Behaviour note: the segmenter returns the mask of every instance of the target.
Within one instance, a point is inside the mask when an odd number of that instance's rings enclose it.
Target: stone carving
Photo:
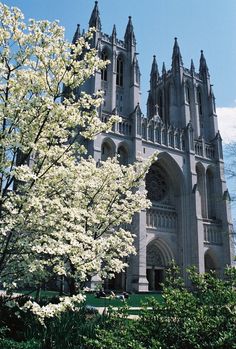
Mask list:
[[[149,245],[147,249],[147,265],[150,266],[156,266],[160,267],[164,264],[161,257],[159,249],[154,245]]]

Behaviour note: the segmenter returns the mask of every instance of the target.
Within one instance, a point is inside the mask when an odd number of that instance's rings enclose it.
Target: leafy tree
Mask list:
[[[106,63],[98,59],[96,50],[90,48],[89,41],[93,35],[92,30],[78,40],[76,44],[71,44],[64,39],[64,29],[54,22],[30,20],[26,25],[21,10],[0,4],[0,199],[0,280],[7,289],[29,285],[39,286],[56,276],[63,277],[68,283],[71,295],[77,294],[83,282],[96,273],[104,277],[122,270],[124,257],[134,252],[132,234],[123,226],[131,223],[133,214],[148,205],[144,191],[137,190],[151,161],[144,163],[140,162],[126,167],[120,166],[116,160],[109,160],[98,165],[92,158],[85,159],[86,141],[91,140],[100,132],[109,130],[114,122],[118,121],[118,117],[113,117],[104,125],[98,116],[97,109],[102,101],[101,93],[90,95],[77,93],[79,87],[99,69],[103,69]],[[80,301],[82,296],[65,299],[64,306],[73,308],[72,301]],[[53,316],[54,312],[51,308],[44,308],[43,315]],[[41,311],[37,305],[28,304],[36,313]],[[59,303],[54,309],[61,310]]]

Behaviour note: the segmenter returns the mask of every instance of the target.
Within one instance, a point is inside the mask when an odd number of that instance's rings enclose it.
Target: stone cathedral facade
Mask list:
[[[89,23],[89,27],[96,27],[93,44],[97,49],[100,57],[111,62],[106,69],[100,71],[82,87],[88,94],[102,89],[104,93],[104,102],[99,111],[101,119],[105,121],[116,112],[123,120],[108,134],[101,134],[88,145],[89,152],[97,161],[118,155],[122,164],[132,163],[141,156],[145,159],[158,149],[159,157],[156,163],[152,165],[145,179],[148,196],[152,203],[152,207],[134,216],[132,230],[136,235],[135,243],[138,255],[129,257],[129,265],[126,272],[107,282],[106,288],[133,291],[152,291],[160,289],[160,283],[165,279],[165,270],[173,259],[180,267],[185,278],[185,268],[194,264],[201,273],[213,269],[221,276],[224,268],[232,263],[232,227],[229,203],[230,199],[224,176],[224,167],[222,151],[222,141],[218,128],[215,101],[206,60],[201,50],[200,67],[196,71],[192,60],[190,68],[184,67],[179,46],[176,37],[174,43],[171,68],[167,70],[164,63],[160,73],[155,55],[152,63],[150,77],[150,90],[148,95],[146,116],[142,113],[140,105],[140,71],[137,57],[135,36],[131,18],[129,17],[123,41],[118,39],[115,25],[111,34],[102,33],[100,16],[97,2],[96,1]],[[74,36],[73,43],[80,35],[79,25]]]

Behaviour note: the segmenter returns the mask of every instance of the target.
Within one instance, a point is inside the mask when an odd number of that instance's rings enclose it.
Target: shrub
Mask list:
[[[25,314],[18,320],[19,324],[13,324],[8,330],[12,336],[13,329],[17,328],[20,334],[20,328],[23,332],[17,337],[22,339],[20,343],[14,342],[7,338],[8,333],[4,328],[0,337],[5,337],[0,342],[0,348],[9,349],[93,349],[211,349],[236,349],[236,294],[235,290],[236,284],[236,269],[227,269],[224,281],[211,274],[200,275],[193,269],[189,270],[189,277],[192,283],[192,290],[187,289],[179,275],[178,267],[173,266],[168,273],[162,295],[163,301],[159,302],[154,297],[148,302],[141,312],[140,318],[136,320],[129,320],[127,308],[119,309],[119,312],[111,311],[106,316],[102,316],[85,307],[76,312],[68,311],[59,316],[47,320],[44,327],[37,324],[33,316],[27,323]],[[8,314],[8,319],[16,321],[15,314]],[[0,318],[2,329],[4,324],[10,326],[9,321],[4,321]]]
[[[119,310],[119,313],[110,309],[107,316],[99,328],[96,328],[96,336],[85,339],[85,347],[82,349],[122,349],[126,348],[133,349],[145,349],[140,340],[136,335],[136,321],[128,319],[128,308],[123,308]]]
[[[37,320],[30,312],[23,312],[20,308],[25,302],[29,300],[29,297],[25,296],[18,299],[18,306],[10,297],[2,296],[0,298],[0,329],[5,329],[4,333],[4,337],[13,339],[17,341],[22,341],[27,339],[28,333],[33,326],[35,332],[36,327],[38,329]],[[2,335],[0,337],[3,337],[3,333]]]
[[[0,339],[0,349],[41,349],[41,345],[40,343],[33,340],[25,342],[17,342],[13,340],[4,338],[6,339]]]
[[[69,311],[65,312],[59,317],[54,318],[46,320],[46,327],[44,331],[44,341],[42,349],[76,349],[85,348],[85,344],[86,338],[94,338],[95,329],[103,323],[104,317],[98,314],[94,313],[94,311],[86,308],[81,308],[78,312]]]
[[[189,277],[192,283],[192,291],[186,288],[182,279],[180,278],[178,268],[174,265],[169,271],[167,276],[166,283],[163,287],[163,302],[157,302],[154,298],[150,300],[142,312],[140,318],[136,321],[127,321],[124,317],[117,313],[113,313],[111,317],[107,319],[103,327],[97,328],[95,339],[88,339],[86,349],[131,349],[135,348],[142,349],[207,349],[211,348],[218,349],[232,349],[236,348],[236,296],[235,288],[236,284],[236,270],[232,268],[226,271],[225,280],[218,279],[214,274],[208,274],[200,275],[193,269],[189,270]]]

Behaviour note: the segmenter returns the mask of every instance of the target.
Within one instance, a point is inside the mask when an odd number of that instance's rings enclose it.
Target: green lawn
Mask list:
[[[110,306],[117,307],[121,307],[125,304],[122,300],[118,299],[96,298],[95,294],[86,294],[86,303],[84,304],[96,307],[106,307]],[[159,301],[163,300],[161,294],[154,293],[152,294],[148,293],[150,294],[144,293],[146,294],[134,294],[130,295],[126,303],[129,307],[139,307],[143,305],[150,297],[153,297]]]
[[[124,306],[124,303],[122,300],[116,298],[112,299],[106,298],[96,298],[96,295],[93,293],[86,293],[86,298],[85,305],[89,306],[98,307],[110,307],[108,306],[116,307],[120,307]],[[159,293],[140,293],[138,294],[131,294],[125,303],[126,304],[130,307],[140,307],[145,303],[152,297],[156,298],[160,303],[162,299],[162,295]],[[50,298],[56,296],[60,293],[53,291],[43,291],[43,289],[40,293],[40,297],[43,298]],[[23,291],[18,291],[18,293],[27,294],[25,295],[29,294],[31,297],[35,297],[36,293],[35,291],[31,293],[29,293],[30,291],[25,290]]]

